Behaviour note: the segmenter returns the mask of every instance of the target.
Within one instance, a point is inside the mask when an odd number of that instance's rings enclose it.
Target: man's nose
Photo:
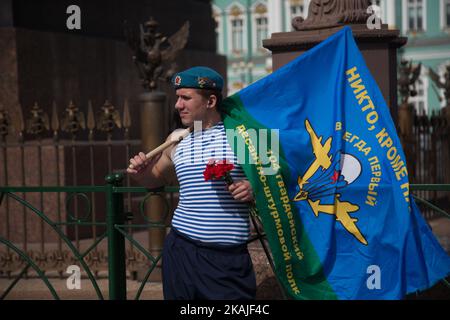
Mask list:
[[[181,98],[178,98],[175,105],[175,108],[178,110],[182,109],[183,105],[182,100]]]

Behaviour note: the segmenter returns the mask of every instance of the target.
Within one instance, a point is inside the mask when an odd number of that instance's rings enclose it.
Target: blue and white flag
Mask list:
[[[408,173],[404,153],[388,108],[379,89],[354,41],[350,27],[346,27],[277,71],[224,100],[223,117],[225,127],[235,134],[228,137],[256,194],[256,204],[274,257],[277,276],[291,298],[299,299],[399,299],[410,293],[428,288],[450,274],[450,257],[441,247],[421,215],[409,191]],[[274,140],[278,140],[277,150],[267,146],[275,145]],[[239,148],[245,146],[245,158]],[[268,130],[276,133],[260,135]],[[263,139],[273,137],[269,144]]]

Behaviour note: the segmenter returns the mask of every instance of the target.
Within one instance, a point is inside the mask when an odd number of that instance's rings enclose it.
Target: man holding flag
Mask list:
[[[346,27],[277,71],[224,100],[220,107],[228,142],[252,187],[246,186],[249,201],[254,192],[256,206],[271,248],[277,277],[291,299],[401,299],[407,294],[428,288],[450,274],[450,258],[434,237],[409,192],[408,174],[404,154],[387,106],[356,45],[350,28]]]
[[[172,228],[165,240],[162,259],[162,274],[164,298],[169,300],[178,299],[186,300],[201,299],[234,299],[241,300],[254,299],[256,294],[256,281],[251,258],[247,249],[250,228],[248,203],[253,200],[252,188],[228,143],[219,109],[223,79],[216,71],[206,67],[194,67],[174,75],[172,83],[178,97],[175,107],[179,113],[183,125],[194,128],[177,146],[172,145],[156,157],[149,159],[142,152],[130,160],[132,167],[127,169],[128,173],[146,187],[157,187],[169,183],[168,179],[175,171],[180,187],[179,201],[172,220]],[[215,160],[226,161],[225,166],[231,166],[230,179],[233,179],[227,187],[223,180],[210,180],[210,176],[218,173],[205,171]],[[177,141],[178,130],[166,139]]]

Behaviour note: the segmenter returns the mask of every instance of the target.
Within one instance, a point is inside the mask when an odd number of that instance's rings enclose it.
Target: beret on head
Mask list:
[[[211,68],[201,66],[197,66],[183,71],[175,74],[172,78],[172,84],[175,89],[185,88],[206,89],[212,89],[216,90],[221,91],[223,87],[223,80],[222,76]]]

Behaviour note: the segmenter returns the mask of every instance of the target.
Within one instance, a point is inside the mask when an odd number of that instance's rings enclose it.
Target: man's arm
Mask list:
[[[150,159],[146,159],[145,154],[142,152],[130,159],[130,164],[133,164],[133,169],[127,167],[127,173],[140,184],[149,188],[154,188],[166,185],[176,183],[176,177],[171,156],[172,151],[176,148],[176,145],[171,145],[161,153],[156,155]],[[174,131],[165,141],[175,141],[174,136],[178,131]]]

